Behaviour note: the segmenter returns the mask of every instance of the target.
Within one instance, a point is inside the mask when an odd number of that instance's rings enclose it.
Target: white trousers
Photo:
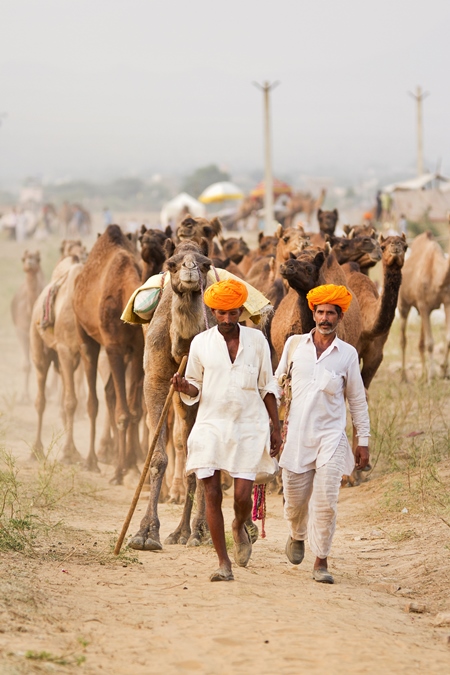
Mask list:
[[[331,548],[332,540],[336,527],[337,504],[342,475],[344,471],[348,440],[343,437],[335,452],[328,462],[320,468],[311,470],[301,474],[295,473],[283,468],[283,490],[285,502],[284,511],[285,519],[289,521],[291,536],[294,540],[303,540],[308,539],[311,550],[316,557],[327,558]]]

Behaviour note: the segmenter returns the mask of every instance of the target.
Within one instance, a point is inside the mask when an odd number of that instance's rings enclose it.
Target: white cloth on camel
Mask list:
[[[216,326],[197,335],[192,341],[186,371],[186,379],[200,390],[195,399],[181,393],[184,404],[191,405],[199,401],[197,417],[188,439],[188,452],[186,472],[191,473],[203,468],[218,470],[222,469],[231,473],[255,474],[261,471],[273,473],[273,462],[270,456],[270,435],[269,416],[263,400],[268,392],[278,397],[278,386],[272,371],[269,346],[260,330],[239,326],[239,345],[235,361],[231,361],[225,340]]]

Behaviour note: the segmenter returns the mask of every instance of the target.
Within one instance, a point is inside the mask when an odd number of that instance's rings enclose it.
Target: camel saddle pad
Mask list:
[[[170,274],[166,273],[152,276],[132,294],[121,316],[122,321],[132,324],[144,324],[149,322],[158,303],[161,292],[169,282],[170,278]],[[218,268],[207,271],[208,283],[215,283],[217,279],[224,280],[232,278],[246,285],[248,292],[248,297],[244,305],[244,311],[241,316],[241,320],[251,319],[253,323],[258,324],[261,319],[261,315],[270,308],[270,301],[258,290],[243,280],[224,269]],[[144,313],[142,307],[143,303],[148,302],[150,295],[155,303],[153,308]],[[141,293],[150,289],[154,294],[148,294],[144,297],[138,299]]]

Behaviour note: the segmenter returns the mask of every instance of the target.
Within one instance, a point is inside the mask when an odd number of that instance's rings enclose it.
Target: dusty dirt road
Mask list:
[[[439,519],[384,509],[383,505],[392,488],[392,477],[378,478],[358,488],[341,490],[338,524],[330,562],[337,583],[333,586],[316,584],[311,578],[312,558],[310,551],[299,569],[289,564],[283,552],[288,528],[283,520],[281,496],[269,495],[266,540],[257,540],[248,569],[235,568],[235,582],[210,584],[209,575],[216,567],[215,551],[207,545],[199,548],[165,547],[161,553],[132,552],[117,560],[111,554],[111,544],[121,527],[133,495],[132,490],[107,484],[113,469],[103,465],[101,476],[79,472],[80,481],[89,483],[83,493],[69,495],[60,508],[48,513],[50,522],[64,521],[62,528],[51,527],[33,558],[17,552],[0,552],[0,674],[87,672],[121,675],[188,673],[211,674],[334,673],[450,673],[449,627],[435,627],[437,612],[450,612],[450,582],[449,527]],[[38,481],[38,468],[27,461],[37,421],[33,407],[17,404],[22,382],[16,341],[5,311],[0,326],[0,401],[3,414],[3,445],[15,454],[22,473]],[[163,539],[176,527],[182,507],[166,504],[159,506]],[[45,444],[62,429],[57,401],[50,401],[45,420]],[[77,419],[75,433],[80,452],[87,455],[88,418]],[[129,531],[135,532],[146,505],[145,498],[140,501]],[[228,493],[224,499],[227,528],[231,525],[232,496]],[[426,605],[424,614],[406,611],[410,603]],[[441,470],[450,473],[449,462]]]

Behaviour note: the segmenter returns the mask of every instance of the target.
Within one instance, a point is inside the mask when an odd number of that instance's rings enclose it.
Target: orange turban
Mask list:
[[[352,296],[345,286],[340,286],[332,284],[325,284],[317,287],[308,292],[306,296],[310,309],[314,311],[315,306],[325,304],[339,305],[343,312],[347,311],[352,299]]]
[[[244,304],[248,296],[248,292],[246,286],[242,283],[234,279],[227,279],[215,283],[208,287],[204,294],[204,303],[212,309],[227,310],[239,308]]]

